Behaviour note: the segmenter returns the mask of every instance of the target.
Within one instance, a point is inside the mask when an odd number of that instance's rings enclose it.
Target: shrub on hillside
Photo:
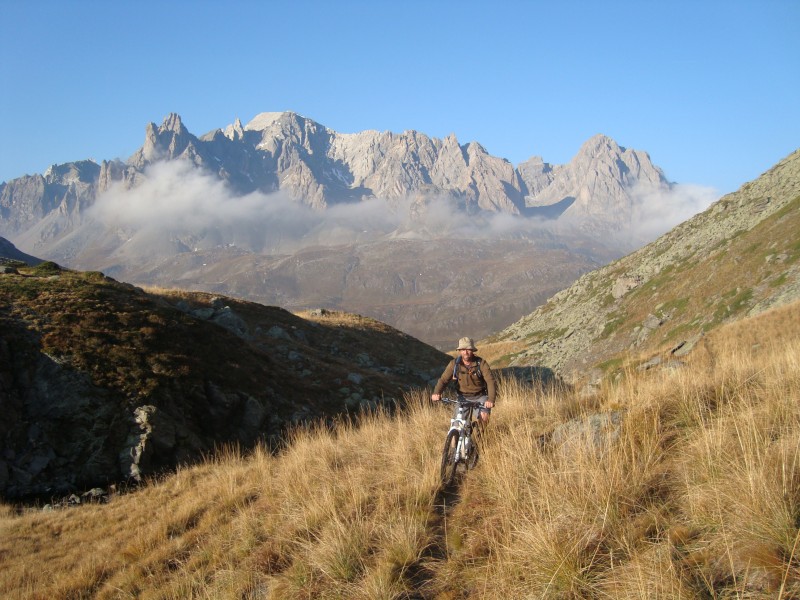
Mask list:
[[[46,276],[57,275],[61,273],[62,269],[57,263],[50,261],[45,261],[32,268],[29,272],[31,275],[38,276]]]

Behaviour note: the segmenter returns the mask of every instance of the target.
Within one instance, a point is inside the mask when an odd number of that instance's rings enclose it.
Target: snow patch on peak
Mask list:
[[[284,115],[291,114],[289,111],[284,111],[280,112],[264,112],[257,115],[243,128],[248,131],[253,130],[258,131],[262,131],[267,128]]]

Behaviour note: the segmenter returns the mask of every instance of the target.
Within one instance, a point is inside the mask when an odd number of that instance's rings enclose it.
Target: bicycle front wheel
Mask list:
[[[460,431],[454,429],[448,432],[443,450],[441,464],[440,475],[442,481],[445,485],[451,483],[455,475],[458,460],[457,449]]]

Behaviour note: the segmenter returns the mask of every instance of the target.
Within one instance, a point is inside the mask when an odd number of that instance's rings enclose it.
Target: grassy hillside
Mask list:
[[[423,386],[440,371],[448,356],[374,319],[327,311],[312,311],[300,316],[281,309],[209,294],[140,289],[105,277],[102,273],[66,271],[52,262],[0,274],[0,399],[4,411],[0,426],[0,495],[7,497],[74,492],[195,461],[218,444],[236,442],[251,447],[258,439],[279,442],[284,429],[290,424],[372,408],[401,399],[403,390]]]
[[[447,424],[448,410],[430,405],[419,393],[410,396],[402,415],[377,414],[336,427],[298,431],[281,454],[228,452],[102,503],[46,511],[0,506],[0,595],[9,598],[524,598],[797,598],[800,592],[800,306],[799,302],[711,330],[678,368],[628,372],[593,395],[529,387],[504,379],[478,467],[444,491],[437,486],[438,456]]]
[[[127,399],[143,396],[168,381],[205,374],[255,395],[269,382],[288,400],[322,405],[327,410],[338,408],[329,382],[346,378],[348,371],[358,370],[358,353],[371,357],[360,361],[369,398],[389,394],[402,383],[403,370],[414,374],[437,367],[445,355],[376,320],[332,311],[308,311],[297,316],[282,309],[205,293],[157,289],[144,290],[110,279],[97,272],[79,272],[63,269],[50,262],[34,268],[20,269],[21,274],[0,276],[0,299],[6,326],[33,332],[44,352],[56,356],[76,369],[91,372],[94,383],[114,390]],[[236,320],[211,320],[215,305],[227,307]],[[302,351],[306,362],[302,369],[290,361],[283,363],[289,350]],[[256,378],[258,371],[272,371],[272,377]]]
[[[592,379],[632,364],[642,364],[657,356],[666,359],[723,323],[727,323],[800,298],[800,150],[760,177],[637,252],[582,277],[576,284],[556,295],[533,313],[481,343],[483,353],[499,364],[522,366],[544,366],[555,370],[565,377],[581,379],[595,371]]]

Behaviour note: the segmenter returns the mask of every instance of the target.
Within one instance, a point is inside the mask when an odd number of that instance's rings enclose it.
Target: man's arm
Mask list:
[[[487,360],[482,360],[481,365],[481,371],[487,390],[488,399],[486,403],[486,408],[492,408],[495,402],[496,390],[495,382],[490,365]]]
[[[455,358],[446,367],[436,384],[433,392],[430,398],[435,402],[440,400],[442,392],[448,384],[452,381],[455,364]]]

